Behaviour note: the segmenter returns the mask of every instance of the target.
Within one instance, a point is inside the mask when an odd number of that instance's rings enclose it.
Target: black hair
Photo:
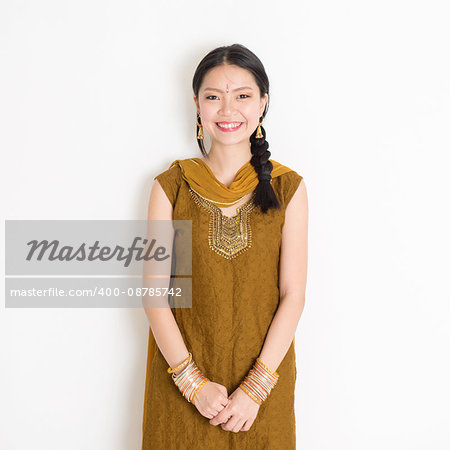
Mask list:
[[[192,85],[194,93],[197,98],[200,87],[207,72],[217,66],[224,65],[235,65],[248,70],[253,76],[259,88],[261,99],[266,93],[269,94],[269,81],[263,65],[259,58],[245,46],[236,43],[232,45],[219,47],[209,52],[200,62],[194,74]],[[280,209],[280,204],[271,184],[273,164],[269,160],[271,154],[268,150],[269,144],[266,140],[266,132],[261,124],[261,130],[263,137],[256,138],[257,128],[250,137],[251,150],[252,156],[250,161],[258,175],[259,182],[256,188],[254,202],[256,206],[260,206],[263,213],[266,213],[269,208]],[[197,139],[200,150],[204,157],[207,155],[202,139]],[[267,101],[265,108],[259,121],[260,123],[264,119],[267,113],[269,101]],[[201,125],[200,117],[196,117]],[[199,126],[197,122],[197,134],[199,130]]]

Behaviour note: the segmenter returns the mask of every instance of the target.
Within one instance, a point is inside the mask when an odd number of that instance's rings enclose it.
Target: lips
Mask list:
[[[241,122],[217,122],[216,125],[221,131],[226,132],[232,132],[237,130],[240,129],[243,123]]]

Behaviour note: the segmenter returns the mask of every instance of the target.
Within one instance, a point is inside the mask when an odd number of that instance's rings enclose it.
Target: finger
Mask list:
[[[215,418],[214,417],[214,416],[210,410],[203,409],[201,412],[203,416],[209,419]]]
[[[231,418],[225,423],[221,425],[222,429],[229,431],[232,431],[233,429],[236,425],[239,420],[236,416],[231,416]]]
[[[220,403],[216,406],[217,411],[219,412],[223,410],[227,405],[228,404],[224,404]]]
[[[222,410],[222,411],[215,416],[213,420],[212,420],[209,422],[213,425],[218,425],[218,424],[227,422],[228,420],[231,416],[232,415],[231,412],[230,412],[225,409]]]
[[[215,426],[219,424],[220,422],[219,423],[220,417],[220,413],[214,417],[210,420],[210,424]]]
[[[248,431],[250,429],[253,422],[251,419],[249,419],[245,421],[243,426],[242,427],[240,431]]]
[[[223,417],[222,423],[226,423],[231,419],[233,418],[233,413],[231,411],[227,410]]]
[[[219,414],[215,416],[215,417],[210,420],[210,424],[215,425],[215,426],[221,423],[222,423],[223,419],[221,418],[224,416],[220,416],[220,412]]]
[[[242,427],[246,420],[247,419],[239,419],[236,424],[233,428],[232,431],[236,433],[240,431]]]
[[[220,411],[215,409],[210,409],[210,412],[214,418],[215,417],[219,414]]]
[[[223,404],[223,400],[220,398],[218,398],[211,407],[218,411],[222,410],[224,406]]]

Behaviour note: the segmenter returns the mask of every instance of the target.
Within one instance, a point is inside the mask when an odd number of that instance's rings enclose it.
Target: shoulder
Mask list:
[[[279,199],[283,204],[286,207],[289,202],[303,180],[303,176],[298,173],[297,171],[290,167],[283,165],[282,166],[287,170],[274,178],[272,183],[275,191]]]
[[[173,207],[178,194],[178,192],[182,181],[182,177],[181,168],[177,162],[178,160],[173,161],[167,169],[161,172],[154,177],[154,180],[157,180],[166,194]]]
[[[178,160],[175,160],[169,165],[167,169],[161,172],[154,177],[154,179],[164,178],[169,179],[176,181],[177,179],[181,179],[181,168],[178,163]]]

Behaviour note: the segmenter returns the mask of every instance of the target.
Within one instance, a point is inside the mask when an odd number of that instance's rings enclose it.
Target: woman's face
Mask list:
[[[213,139],[224,145],[234,145],[243,141],[248,142],[251,135],[256,129],[268,98],[266,93],[261,99],[259,89],[251,72],[236,65],[220,65],[207,72],[199,89],[198,98],[194,97],[203,128]]]

